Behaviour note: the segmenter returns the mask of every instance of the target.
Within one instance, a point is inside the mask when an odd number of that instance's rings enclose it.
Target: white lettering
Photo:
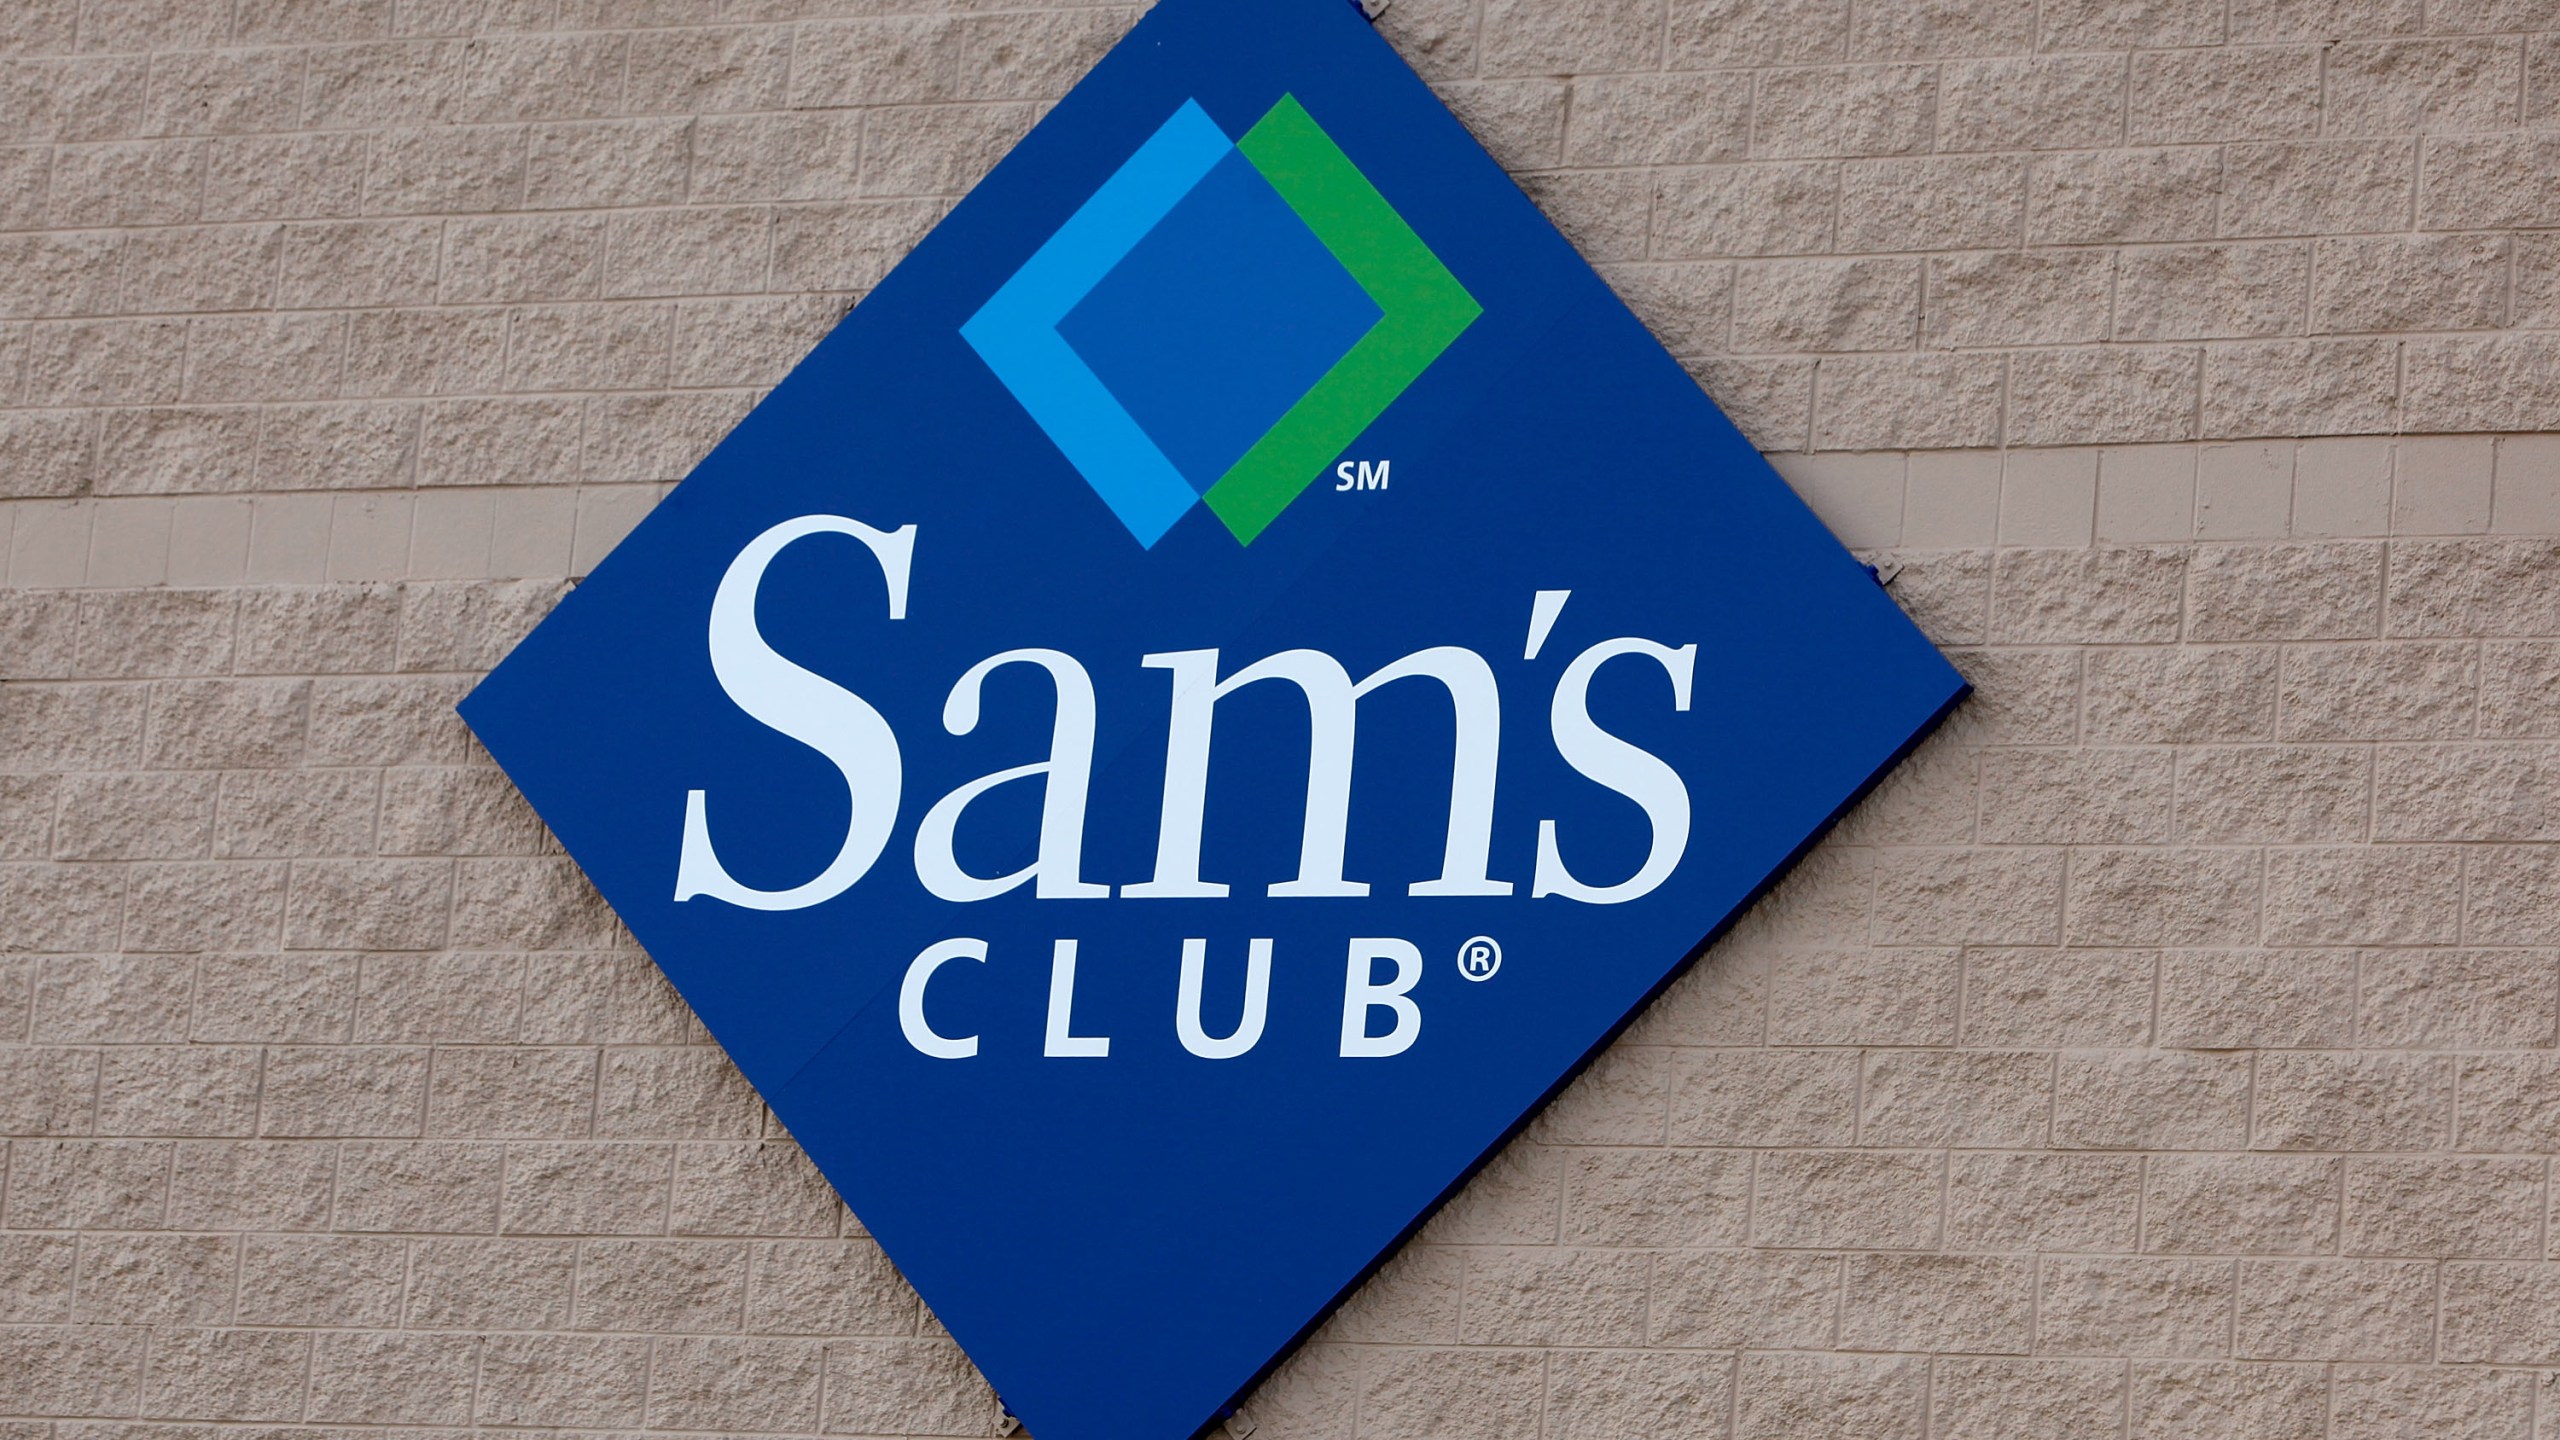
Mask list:
[[[1278,678],[1296,685],[1310,708],[1310,747],[1298,877],[1268,886],[1270,897],[1365,897],[1369,885],[1343,879],[1358,699],[1401,678],[1438,679],[1451,696],[1455,729],[1449,816],[1441,875],[1407,887],[1416,896],[1494,896],[1511,894],[1513,885],[1487,878],[1500,741],[1500,694],[1490,666],[1472,650],[1445,645],[1418,651],[1386,666],[1355,685],[1339,661],[1311,648],[1280,652],[1218,681],[1218,650],[1145,654],[1142,665],[1172,671],[1172,709],[1154,878],[1122,887],[1124,897],[1213,898],[1228,894],[1225,883],[1201,881],[1199,871],[1215,704],[1245,685]]]
[[[1042,899],[1108,897],[1110,887],[1081,880],[1081,851],[1096,729],[1096,704],[1090,676],[1075,658],[1050,649],[1013,649],[974,664],[955,684],[944,709],[944,727],[956,736],[972,733],[980,718],[980,692],[989,673],[1005,664],[1035,664],[1049,673],[1057,696],[1049,760],[999,771],[964,784],[936,803],[921,821],[914,848],[917,875],[928,891],[946,901],[975,901],[999,895],[1036,876],[1035,895]],[[1001,785],[1035,776],[1044,777],[1044,795],[1036,859],[1023,868],[1003,877],[985,878],[966,873],[954,854],[954,837],[961,812],[978,797]]]
[[[940,965],[958,958],[984,963],[988,957],[988,943],[982,939],[956,938],[937,943],[918,954],[908,967],[900,988],[898,1011],[902,1032],[912,1047],[925,1056],[941,1059],[967,1059],[978,1054],[978,1036],[946,1037],[933,1030],[924,1015],[923,1004],[926,987]]]
[[[1418,1037],[1422,1018],[1418,1005],[1408,995],[1423,974],[1423,961],[1419,949],[1408,941],[1390,938],[1353,938],[1349,944],[1339,1055],[1348,1058],[1389,1057],[1408,1051]],[[1392,1028],[1382,1036],[1367,1035],[1368,1015],[1375,1008],[1390,1008],[1395,1018]],[[1382,986],[1373,982],[1374,961],[1384,958],[1396,962],[1396,979]]]
[[[1110,1040],[1100,1036],[1080,1037],[1072,1033],[1072,1017],[1078,941],[1062,937],[1054,942],[1052,968],[1043,1053],[1049,1057],[1108,1057]]]
[[[1248,950],[1248,966],[1242,1014],[1237,1029],[1225,1038],[1210,1038],[1203,1029],[1201,1015],[1207,940],[1194,938],[1184,940],[1176,1020],[1177,1033],[1186,1051],[1205,1059],[1233,1059],[1250,1051],[1261,1037],[1266,1019],[1273,941],[1265,937],[1250,940]]]
[[[1559,753],[1578,773],[1636,802],[1648,819],[1652,835],[1648,857],[1633,875],[1613,885],[1593,886],[1573,877],[1560,856],[1554,820],[1541,820],[1532,896],[1560,895],[1594,904],[1624,903],[1648,894],[1673,872],[1685,852],[1691,821],[1689,795],[1679,774],[1655,755],[1601,729],[1588,715],[1588,688],[1600,665],[1620,655],[1641,655],[1659,662],[1672,679],[1675,710],[1685,712],[1690,706],[1696,644],[1673,649],[1648,640],[1621,637],[1597,644],[1573,659],[1561,678],[1551,706],[1551,730]]]
[[[775,525],[747,545],[726,570],[712,601],[708,640],[715,678],[729,698],[753,719],[819,752],[838,769],[848,790],[847,832],[833,860],[812,880],[781,890],[759,890],[735,880],[721,863],[709,838],[704,790],[688,790],[674,899],[681,903],[700,894],[757,910],[784,911],[807,908],[839,895],[862,877],[886,847],[900,804],[901,762],[896,735],[864,699],[779,655],[763,639],[755,621],[756,596],[767,566],[784,548],[802,537],[824,533],[852,536],[871,552],[887,581],[889,618],[904,618],[915,530],[912,524],[888,533],[833,515],[809,515]]]

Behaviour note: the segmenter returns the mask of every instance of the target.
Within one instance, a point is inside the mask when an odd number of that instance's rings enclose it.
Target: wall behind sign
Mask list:
[[[2560,1084],[2560,436],[2560,272],[2560,15],[2534,0],[1821,1],[1399,0],[1386,28],[1980,685],[1973,705],[1254,1402],[1234,1428],[1271,1436],[2522,1435],[2560,1413],[2560,1276],[2547,1233]],[[994,1429],[993,1400],[463,735],[446,707],[1131,21],[1134,11],[726,0],[18,0],[0,27],[0,1401],[29,1439],[142,1440],[207,1423],[962,1436]]]

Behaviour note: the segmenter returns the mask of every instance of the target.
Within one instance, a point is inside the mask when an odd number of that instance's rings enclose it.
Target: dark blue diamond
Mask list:
[[[1377,321],[1381,310],[1239,152],[1220,162],[1059,324],[1057,329],[1195,488],[1205,492]]]

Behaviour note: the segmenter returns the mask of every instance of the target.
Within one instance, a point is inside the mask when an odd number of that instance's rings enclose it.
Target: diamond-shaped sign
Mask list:
[[[1963,683],[1419,81],[1341,0],[1165,0],[463,704],[470,724],[927,1302],[1040,1440],[1183,1440],[1268,1370],[1962,696]]]

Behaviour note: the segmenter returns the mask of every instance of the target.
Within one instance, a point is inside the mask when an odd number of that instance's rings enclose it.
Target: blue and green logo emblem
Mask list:
[[[1231,139],[1194,101],[1183,104],[962,327],[963,336],[1139,543],[1150,548],[1194,504],[1203,500],[1239,542],[1249,544],[1478,318],[1482,307],[1297,100],[1285,95],[1239,139]]]

